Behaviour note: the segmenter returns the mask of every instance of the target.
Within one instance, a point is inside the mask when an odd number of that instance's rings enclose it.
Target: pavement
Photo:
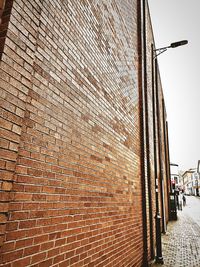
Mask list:
[[[200,267],[200,197],[186,196],[186,205],[182,211],[178,211],[178,221],[173,221],[168,223],[167,232],[166,234],[162,236],[162,248],[164,263],[163,265],[159,264],[154,264],[150,266],[155,267],[161,266],[164,267]]]

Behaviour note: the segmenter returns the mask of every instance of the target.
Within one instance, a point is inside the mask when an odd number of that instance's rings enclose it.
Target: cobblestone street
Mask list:
[[[178,211],[178,220],[173,222],[169,222],[167,232],[162,238],[162,245],[163,251],[164,265],[156,264],[152,265],[155,267],[157,266],[170,267],[200,267],[200,198],[195,197],[191,196],[187,196],[187,203],[185,207],[184,206],[182,211]]]

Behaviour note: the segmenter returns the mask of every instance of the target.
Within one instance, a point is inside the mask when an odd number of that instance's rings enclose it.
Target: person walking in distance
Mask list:
[[[183,195],[183,206],[187,205],[186,204],[186,198],[184,193]]]

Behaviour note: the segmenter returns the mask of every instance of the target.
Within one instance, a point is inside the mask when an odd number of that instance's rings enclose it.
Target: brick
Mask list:
[[[13,262],[13,267],[16,266],[20,267],[29,266],[30,265],[30,261],[31,259],[29,256],[28,258],[24,258]]]
[[[13,171],[15,169],[16,163],[15,162],[11,162],[7,161],[6,164],[6,170]]]
[[[59,255],[60,249],[58,248],[53,249],[49,250],[47,255],[48,257],[49,258]]]
[[[2,190],[6,191],[10,191],[12,188],[12,182],[3,182],[2,186]]]
[[[0,224],[0,235],[4,234],[5,232],[6,225],[4,224]],[[1,220],[1,215],[0,218]]]
[[[4,160],[0,160],[0,169],[5,169],[6,167],[6,161]]]
[[[1,179],[5,181],[12,181],[13,179],[13,173],[12,172],[4,171],[0,171]]]
[[[26,211],[15,211],[11,213],[11,216],[12,220],[24,220],[28,218],[29,213]]]
[[[19,223],[18,222],[8,221],[6,224],[6,230],[9,231],[17,230],[19,225]]]
[[[12,241],[7,243],[4,242],[2,247],[1,248],[1,253],[12,251],[13,251],[15,247],[15,243],[16,242]]]
[[[7,232],[6,239],[8,241],[19,239],[27,237],[26,236],[26,231],[12,231],[8,233]]]
[[[36,220],[28,220],[26,221],[21,221],[19,224],[19,229],[32,228],[36,226]]]
[[[4,242],[4,238],[5,240],[4,235],[0,235],[0,246],[2,246]]]
[[[15,195],[15,201],[23,201],[21,200],[25,201],[29,201],[32,200],[32,194],[18,193],[18,191]]]
[[[3,149],[0,149],[0,154],[1,158],[5,159],[10,160],[16,161],[17,155],[15,152]]]
[[[22,203],[10,202],[9,205],[9,209],[10,213],[12,211],[18,211],[22,210]]]
[[[0,197],[0,201],[3,202],[8,202],[10,200],[10,196],[8,192],[3,192],[5,191],[1,192]]]
[[[11,262],[16,260],[22,257],[23,253],[23,250],[20,250],[16,251],[4,254],[3,257],[3,262]]]
[[[9,130],[11,130],[12,126],[12,123],[2,118],[0,118],[0,124],[2,128]]]
[[[64,260],[63,262],[59,264],[59,267],[65,267],[70,266],[70,260]]]
[[[40,249],[40,246],[38,245],[36,245],[31,247],[25,248],[24,252],[24,256],[26,256],[38,253]]]
[[[70,265],[71,265],[79,261],[79,257],[81,256],[78,255],[73,257],[70,259]]]
[[[27,167],[23,166],[21,166],[17,165],[16,168],[16,173],[23,174],[27,174]]]
[[[24,110],[21,109],[17,107],[16,110],[16,115],[17,115],[22,118],[24,118]]]
[[[17,240],[16,242],[15,249],[17,249],[29,247],[33,245],[33,238],[25,238],[27,239]]]
[[[46,252],[42,252],[42,253],[37,254],[32,257],[31,264],[33,264],[43,261],[46,257]]]
[[[21,127],[17,125],[14,124],[12,128],[12,131],[20,135],[21,133]]]
[[[10,150],[18,152],[19,145],[16,143],[10,142],[9,144],[9,148]]]
[[[0,203],[0,211],[3,212],[7,212],[8,210],[8,203]]]
[[[42,236],[38,236],[34,238],[34,244],[36,244],[43,243],[48,241],[48,235],[40,235]]]
[[[52,265],[52,259],[47,259],[49,260],[46,260],[38,264],[38,267],[47,267]]]
[[[57,255],[59,256],[54,257],[53,264],[59,263],[63,261],[64,261],[65,255],[63,254],[61,255]]]
[[[44,243],[41,245],[41,250],[49,250],[54,247],[54,242],[52,241]]]

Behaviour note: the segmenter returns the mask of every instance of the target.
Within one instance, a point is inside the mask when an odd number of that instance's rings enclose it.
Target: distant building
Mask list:
[[[183,180],[183,187],[186,193],[186,194],[193,195],[197,195],[198,191],[197,188],[198,190],[198,184],[199,176],[197,172],[197,169],[193,168],[190,169],[184,172],[182,176]]]
[[[179,187],[180,185],[179,170],[178,164],[172,163],[170,163],[170,169],[171,177],[170,175],[171,180],[170,178],[171,182],[171,188],[174,189]]]
[[[197,196],[198,194],[199,180],[198,182],[199,178],[199,175],[196,170],[193,174],[192,172],[192,177],[191,181],[192,185],[191,191],[193,196],[194,195]]]
[[[199,196],[200,196],[200,160],[198,160],[197,168],[197,172],[196,179],[197,177],[196,182],[196,195]]]

